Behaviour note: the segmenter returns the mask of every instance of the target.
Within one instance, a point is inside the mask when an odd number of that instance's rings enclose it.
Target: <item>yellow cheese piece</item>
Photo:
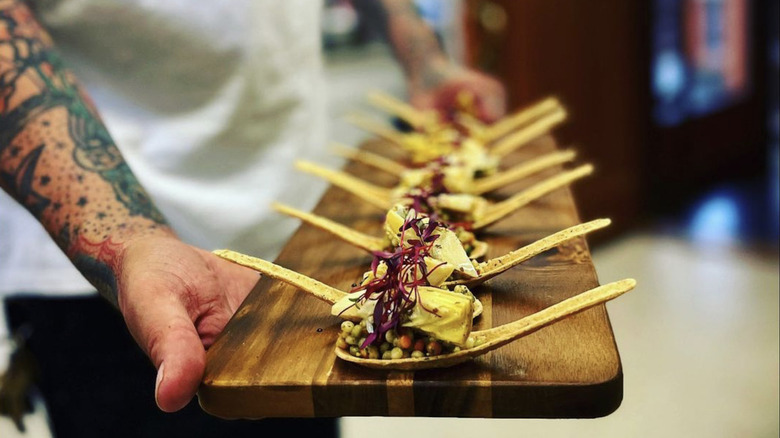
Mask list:
[[[469,295],[451,292],[445,289],[420,286],[418,290],[418,301],[411,313],[403,322],[402,326],[416,329],[428,334],[437,339],[461,346],[465,345],[472,328],[474,312],[474,298]],[[363,292],[359,291],[347,295],[332,306],[331,313],[342,318],[357,321],[364,319],[368,319],[372,316],[376,301],[370,300],[362,304],[353,302],[361,296]]]

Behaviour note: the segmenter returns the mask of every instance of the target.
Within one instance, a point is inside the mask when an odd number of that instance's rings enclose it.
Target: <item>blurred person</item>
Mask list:
[[[32,330],[28,345],[39,360],[42,376],[39,386],[46,403],[55,436],[126,435],[130,436],[252,434],[276,425],[279,431],[317,432],[320,436],[336,435],[333,421],[222,422],[203,413],[193,400],[205,367],[205,352],[257,281],[258,274],[217,258],[203,248],[226,247],[272,259],[293,230],[269,213],[270,200],[291,198],[310,206],[323,190],[294,184],[289,170],[295,157],[310,155],[326,140],[319,23],[321,3],[309,1],[214,0],[210,2],[125,0],[0,0],[0,184],[10,197],[0,192],[0,288],[12,329],[24,326]],[[481,118],[492,121],[504,114],[504,90],[494,79],[451,63],[409,0],[364,1],[378,16],[406,76],[410,101],[418,107],[446,110],[460,89],[473,92]],[[89,86],[91,97],[79,84],[77,76]]]

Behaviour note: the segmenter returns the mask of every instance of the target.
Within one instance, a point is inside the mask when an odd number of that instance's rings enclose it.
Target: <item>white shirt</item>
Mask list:
[[[39,0],[37,14],[52,35],[67,64],[85,84],[118,147],[140,181],[183,240],[207,249],[226,247],[272,260],[297,224],[270,211],[269,203],[279,199],[309,209],[323,192],[324,184],[314,186],[293,182],[292,160],[301,157],[317,157],[325,140],[325,99],[319,23],[321,3],[309,0],[215,0],[204,2],[189,0]],[[7,196],[0,192],[0,295],[19,292],[80,294],[92,290],[31,215]]]

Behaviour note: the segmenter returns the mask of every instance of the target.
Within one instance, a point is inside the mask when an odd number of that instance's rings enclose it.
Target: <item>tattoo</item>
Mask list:
[[[122,256],[121,245],[116,243],[110,238],[97,242],[93,242],[83,236],[79,236],[73,246],[67,252],[76,267],[98,290],[107,291],[117,291],[117,281],[115,273],[120,270]],[[116,306],[116,293],[107,294],[107,298]]]
[[[10,187],[17,197],[28,209],[34,216],[39,217],[43,211],[52,201],[35,191],[33,187],[34,172],[38,161],[43,150],[44,146],[40,145],[29,154],[23,158],[15,174],[0,172],[0,176],[7,187]]]
[[[93,117],[84,105],[79,101],[69,108],[68,128],[75,145],[73,156],[75,162],[84,169],[98,174],[111,185],[118,201],[126,207],[130,215],[140,215],[161,224],[165,222],[162,215],[153,204],[150,198],[136,179],[123,159],[117,147],[113,142],[103,124]]]
[[[374,0],[384,8],[382,15],[385,22],[382,27],[393,48],[396,57],[399,61],[408,77],[413,78],[421,88],[432,88],[438,85],[446,78],[449,71],[449,63],[445,61],[444,55],[440,44],[436,36],[419,15],[413,3],[408,0]]]
[[[165,226],[165,220],[130,170],[89,100],[55,51],[50,38],[35,20],[27,6],[20,0],[0,0],[0,185],[29,210],[46,228],[79,269],[102,292],[106,292],[115,302],[116,280],[121,243],[111,239],[113,233],[147,232]]]

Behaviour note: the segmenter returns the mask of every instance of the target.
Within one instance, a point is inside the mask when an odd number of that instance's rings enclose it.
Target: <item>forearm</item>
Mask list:
[[[128,242],[139,237],[157,234],[171,235],[171,231],[149,197],[132,174],[91,103],[70,72],[65,69],[55,51],[49,36],[35,20],[27,6],[22,1],[0,1],[0,116],[0,185],[28,210],[42,224],[85,277],[110,301],[116,302],[117,283],[123,250]]]
[[[407,78],[413,86],[421,88],[428,88],[436,85],[448,74],[453,67],[444,53],[432,29],[418,14],[412,0],[361,0],[364,9],[373,6],[374,11],[372,15],[379,24],[398,61],[405,73]]]

